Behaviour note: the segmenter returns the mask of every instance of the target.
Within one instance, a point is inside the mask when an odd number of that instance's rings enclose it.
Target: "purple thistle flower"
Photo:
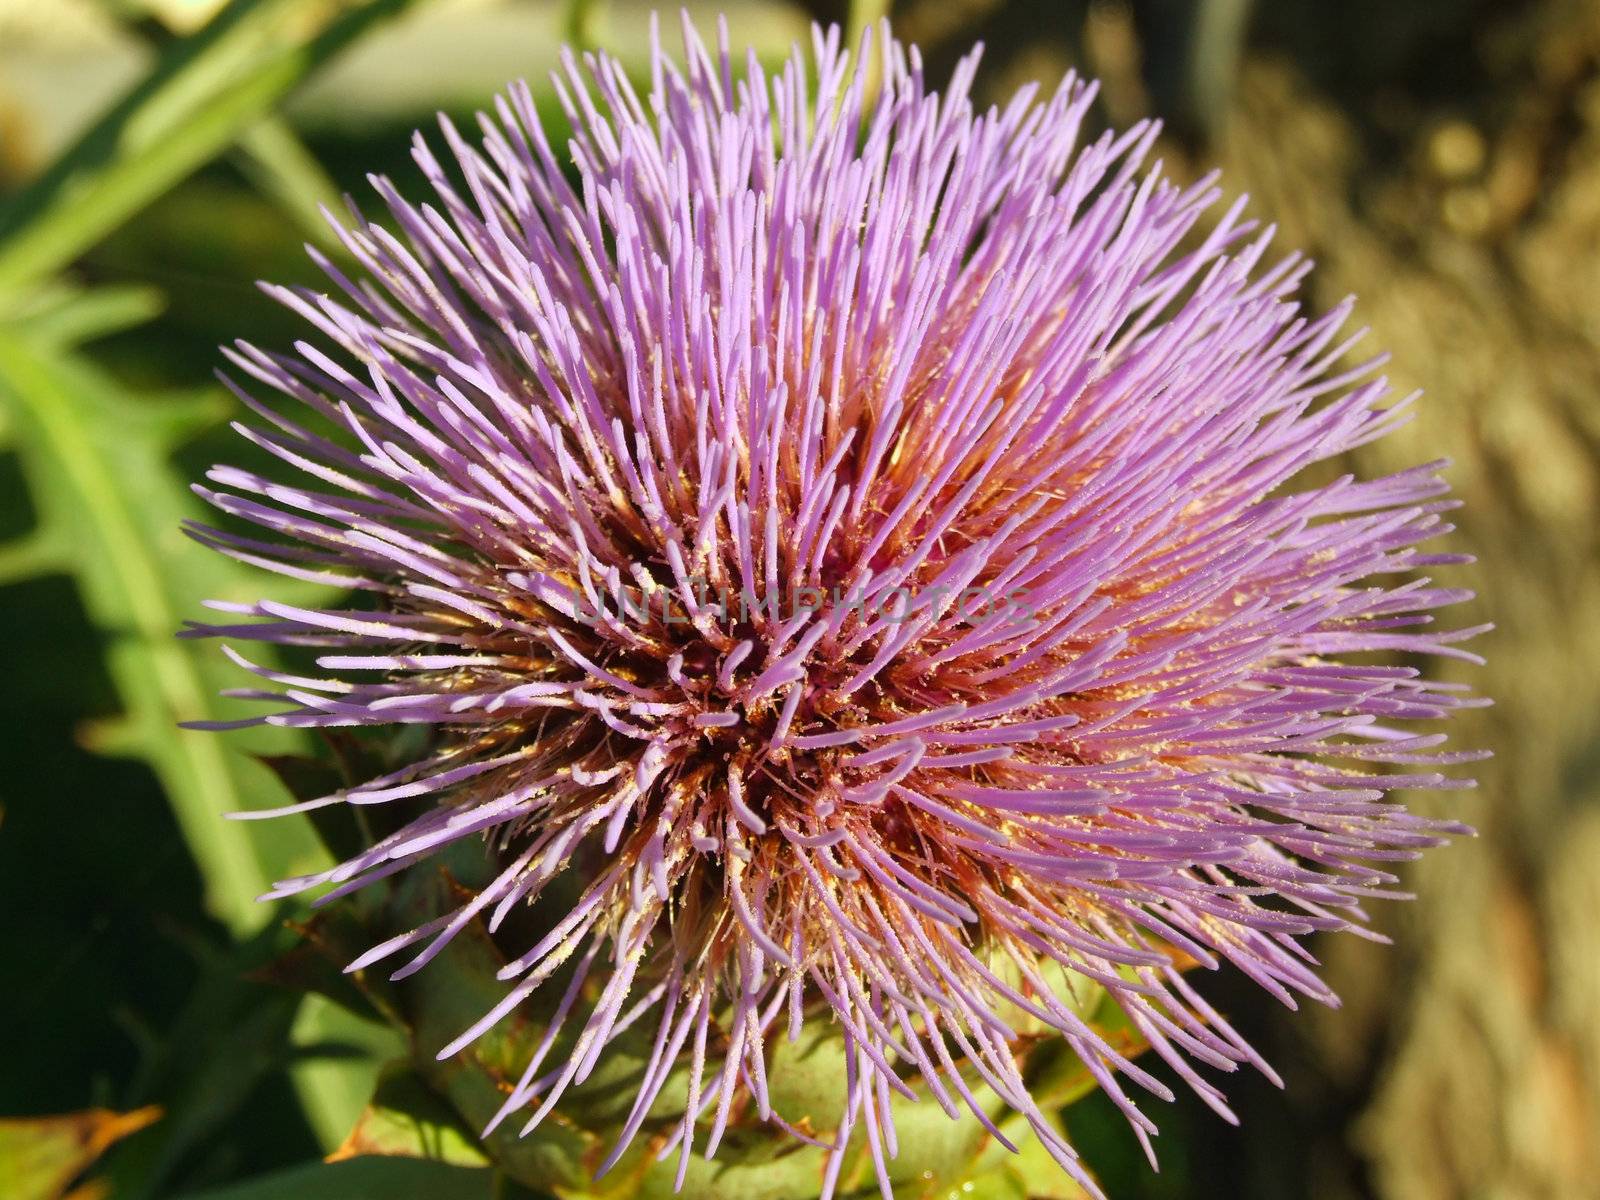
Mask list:
[[[1402,726],[1474,702],[1454,688],[1357,653],[1465,654],[1429,614],[1464,597],[1414,574],[1462,558],[1417,548],[1448,529],[1437,466],[1292,490],[1296,472],[1386,434],[1410,415],[1370,363],[1346,368],[1348,304],[1307,319],[1293,297],[1309,265],[1295,255],[1267,264],[1268,237],[1234,205],[1207,227],[1214,180],[1178,187],[1144,166],[1156,128],[1081,138],[1094,87],[1070,78],[1042,103],[1029,86],[1002,110],[974,111],[970,56],[941,95],[926,88],[917,51],[885,39],[853,61],[832,30],[774,76],[706,49],[686,20],[683,65],[656,49],[647,97],[611,58],[565,56],[556,87],[572,124],[572,184],[523,84],[499,99],[476,147],[443,121],[455,174],[415,141],[436,204],[415,206],[375,178],[396,232],[356,216],[340,234],[361,275],[317,257],[338,290],[269,289],[322,335],[280,355],[239,343],[227,356],[240,373],[306,410],[235,391],[265,424],[240,432],[300,473],[294,485],[219,466],[201,495],[265,536],[195,528],[196,538],[234,557],[359,594],[350,608],[216,604],[242,621],[191,632],[323,649],[311,679],[237,661],[272,684],[269,723],[303,727],[425,725],[435,734],[426,758],[357,787],[277,811],[421,801],[421,814],[352,859],[272,892],[344,895],[473,838],[492,845],[499,873],[465,905],[366,954],[351,969],[405,952],[415,972],[475,918],[494,928],[569,870],[583,883],[570,912],[502,972],[506,997],[440,1055],[458,1052],[564,970],[555,1024],[495,1120],[529,1109],[535,1125],[630,1024],[654,1026],[653,1052],[612,1161],[639,1129],[680,1055],[691,1062],[675,1149],[685,1163],[707,1113],[713,1151],[737,1096],[771,1119],[765,1073],[769,1044],[813,1021],[838,1023],[849,1070],[832,1169],[863,1130],[886,1195],[893,1091],[990,1123],[972,1096],[979,1079],[1025,1117],[1066,1171],[1097,1190],[1024,1084],[1013,1025],[1019,1012],[1064,1038],[1146,1142],[1154,1127],[1121,1085],[1171,1094],[1088,1025],[1073,1002],[1072,981],[1102,985],[1161,1058],[1223,1116],[1229,1110],[1191,1063],[1272,1071],[1179,972],[1229,962],[1290,1006],[1298,994],[1333,1003],[1300,939],[1315,930],[1364,930],[1361,903],[1395,882],[1387,867],[1463,827],[1418,817],[1385,797],[1392,788],[1457,786],[1434,768],[1459,759]],[[546,1061],[551,1044],[581,1031],[568,1061]]]

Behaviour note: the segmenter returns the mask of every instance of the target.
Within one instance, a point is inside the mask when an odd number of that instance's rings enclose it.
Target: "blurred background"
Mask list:
[[[0,1030],[0,1118],[77,1114],[47,1126],[0,1122],[0,1158],[23,1130],[49,1133],[54,1174],[21,1199],[183,1196],[336,1151],[395,1045],[390,1035],[262,978],[293,935],[251,896],[320,853],[308,833],[286,822],[242,828],[217,814],[270,803],[280,785],[250,756],[293,750],[292,741],[181,734],[174,720],[216,714],[215,689],[236,684],[211,651],[170,638],[205,596],[251,596],[261,582],[183,541],[176,524],[194,510],[184,483],[237,444],[224,431],[231,409],[211,380],[218,343],[240,336],[275,346],[299,331],[250,281],[313,282],[301,243],[325,239],[315,208],[382,170],[416,192],[407,136],[440,109],[465,119],[511,77],[526,76],[540,96],[561,39],[603,46],[636,65],[646,50],[648,4],[477,0],[156,0],[0,0],[0,756]],[[1492,619],[1487,668],[1444,667],[1497,700],[1459,723],[1458,744],[1492,747],[1477,790],[1447,800],[1482,836],[1434,853],[1410,873],[1420,899],[1377,912],[1393,948],[1346,938],[1317,945],[1344,1008],[1288,1013],[1227,977],[1204,985],[1285,1075],[1284,1093],[1243,1075],[1228,1084],[1244,1125],[1232,1130],[1188,1097],[1160,1112],[1162,1172],[1151,1173],[1110,1106],[1092,1097],[1068,1110],[1068,1124],[1114,1200],[1223,1196],[1418,1200],[1600,1197],[1600,135],[1600,4],[1592,0],[1086,0],[730,1],[689,6],[703,20],[726,10],[735,39],[776,60],[816,17],[856,29],[888,10],[901,37],[921,44],[937,81],[975,39],[988,45],[980,90],[991,99],[1074,66],[1103,80],[1100,121],[1121,125],[1154,113],[1168,121],[1163,157],[1180,177],[1221,166],[1225,184],[1318,260],[1309,298],[1321,308],[1354,291],[1402,390],[1427,389],[1420,418],[1355,464],[1368,474],[1444,455],[1463,508],[1454,545],[1479,557],[1453,575],[1480,595],[1460,624]]]

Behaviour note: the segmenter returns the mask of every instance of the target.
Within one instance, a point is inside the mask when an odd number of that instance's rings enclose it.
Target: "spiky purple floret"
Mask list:
[[[438,207],[412,205],[374,178],[398,234],[356,216],[340,235],[361,274],[318,260],[338,290],[269,289],[322,335],[279,355],[241,343],[227,354],[240,373],[310,411],[237,394],[265,423],[240,432],[302,474],[298,485],[217,467],[203,496],[268,537],[196,528],[195,537],[232,556],[358,594],[352,607],[217,604],[249,621],[194,632],[325,648],[315,679],[242,664],[280,687],[268,723],[312,727],[423,724],[436,734],[427,758],[361,786],[279,811],[424,800],[405,827],[332,870],[284,882],[273,895],[348,893],[468,838],[489,838],[500,873],[462,908],[373,950],[358,966],[420,946],[401,974],[420,968],[472,919],[493,927],[571,868],[590,880],[567,917],[502,972],[510,991],[445,1053],[465,1047],[563,968],[572,970],[554,1025],[496,1120],[537,1103],[532,1126],[635,1019],[656,1021],[655,1050],[617,1151],[635,1134],[680,1053],[693,1061],[676,1144],[685,1161],[705,1112],[714,1149],[737,1093],[770,1117],[764,1066],[769,1038],[813,1020],[839,1023],[850,1072],[833,1166],[863,1124],[882,1180],[894,1143],[888,1098],[915,1080],[954,1117],[979,1078],[1025,1116],[1064,1168],[1095,1189],[1026,1088],[1015,1053],[1017,1012],[1064,1037],[1145,1138],[1154,1128],[1118,1084],[1168,1091],[1095,1033],[1066,992],[1074,978],[1102,985],[1159,1055],[1220,1113],[1222,1097],[1189,1063],[1270,1070],[1179,972],[1228,960],[1280,999],[1333,1000],[1298,939],[1317,929],[1364,929],[1360,902],[1394,883],[1386,868],[1459,828],[1408,814],[1386,792],[1444,785],[1436,737],[1402,729],[1472,701],[1410,667],[1343,659],[1367,651],[1465,655],[1429,614],[1463,597],[1415,575],[1455,557],[1419,552],[1450,505],[1434,467],[1289,491],[1297,471],[1379,437],[1407,418],[1372,363],[1346,369],[1348,304],[1307,320],[1293,298],[1307,265],[1294,255],[1263,267],[1268,241],[1235,205],[1207,229],[1197,223],[1220,194],[1211,179],[1179,188],[1144,167],[1153,127],[1079,143],[1093,87],[1069,78],[1042,104],[1029,86],[1001,111],[974,112],[969,57],[941,95],[926,91],[917,52],[883,38],[873,73],[822,32],[776,76],[706,50],[686,20],[684,66],[656,49],[648,97],[608,58],[565,59],[556,86],[573,125],[574,187],[521,85],[499,100],[476,148],[443,121],[460,182],[416,140]],[[959,588],[1015,602],[982,614],[949,599]],[[569,1020],[584,1033],[567,1062],[545,1060]],[[707,1075],[705,1045],[716,1028],[727,1051]]]

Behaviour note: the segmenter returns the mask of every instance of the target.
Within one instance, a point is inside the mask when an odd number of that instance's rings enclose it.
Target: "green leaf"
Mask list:
[[[362,1155],[386,1155],[438,1160],[460,1166],[489,1166],[489,1161],[476,1134],[415,1074],[408,1061],[391,1063],[385,1070],[370,1101],[360,1113],[342,1144],[330,1157],[331,1162]]]
[[[404,1032],[409,1032],[409,1023],[396,1007],[393,989],[384,978],[369,971],[345,973],[344,966],[371,947],[375,938],[355,915],[363,897],[348,898],[344,904],[322,909],[304,922],[291,921],[286,924],[302,939],[297,945],[254,973],[254,979],[300,993],[308,993],[323,997],[361,1019],[382,1021]]]
[[[234,159],[259,192],[293,219],[303,234],[324,247],[342,254],[344,250],[322,214],[323,207],[337,212],[342,200],[337,186],[284,118],[272,114],[242,132]]]
[[[974,1164],[972,1177],[952,1192],[963,1200],[1088,1200],[1090,1194],[1056,1162],[1020,1116],[1012,1114],[999,1126],[1019,1148],[1015,1155],[996,1142],[990,1142]],[[1051,1122],[1057,1134],[1066,1136],[1058,1118]]]
[[[597,48],[603,41],[602,28],[605,23],[605,3],[601,0],[564,0],[560,25],[563,40],[577,49],[587,50]]]
[[[854,47],[858,45],[864,31],[889,16],[891,8],[891,0],[850,0],[845,27],[846,46]],[[875,28],[874,37],[878,36]]]
[[[165,297],[155,288],[132,285],[111,285],[84,289],[59,280],[37,290],[11,312],[10,319],[29,336],[55,348],[71,348],[142,324],[158,316],[165,306]]]
[[[282,730],[251,731],[230,744],[216,734],[182,731],[177,722],[218,717],[217,691],[240,681],[211,646],[178,641],[174,632],[207,595],[245,599],[258,585],[246,569],[188,544],[179,523],[202,512],[169,463],[174,445],[224,410],[219,396],[188,397],[176,402],[136,400],[87,362],[0,327],[0,405],[13,425],[17,452],[40,522],[41,546],[71,549],[70,566],[90,619],[106,637],[108,666],[129,722],[122,738],[157,772],[203,874],[209,908],[238,932],[258,928],[271,913],[254,899],[271,882],[327,861],[307,822],[297,818],[250,825],[224,820],[223,813],[280,803],[281,793],[266,769],[239,750],[278,754],[299,749],[299,737]],[[61,556],[41,556],[40,567]]]
[[[1029,1090],[1042,1107],[1054,1109],[1064,1108],[1096,1090],[1098,1082],[1071,1048],[1058,1039],[1048,1039],[1032,1060],[1028,1076]],[[1087,1011],[1088,1021],[1102,1038],[1119,1053],[1130,1059],[1144,1052],[1150,1045],[1107,991],[1101,989],[1092,1008]]]
[[[159,1104],[168,1115],[150,1131],[115,1148],[107,1157],[104,1174],[115,1200],[165,1200],[173,1194],[168,1182],[222,1139],[238,1143],[241,1114],[261,1093],[263,1083],[293,1067],[296,1053],[290,1038],[302,997],[262,986],[254,971],[292,945],[293,933],[283,926],[272,926],[244,941],[218,941],[218,934],[204,929],[178,935],[198,967],[198,976],[183,1007],[158,1035],[142,1040],[143,1055],[128,1090],[142,1102]]]
[[[50,1117],[0,1119],[0,1173],[7,1181],[7,1196],[14,1200],[57,1200],[114,1143],[151,1124],[162,1116],[159,1108],[149,1107],[126,1113],[96,1109]]]
[[[53,535],[54,531],[40,530],[0,545],[0,586],[66,570],[70,563],[70,548],[62,538]]]
[[[237,0],[196,35],[172,45],[149,76],[139,83],[40,178],[0,213],[0,293],[17,293],[62,268],[149,202],[234,143],[241,134],[259,122],[302,80],[377,22],[405,8],[411,0]]]
[[[368,1155],[331,1163],[310,1164],[274,1173],[240,1184],[186,1196],[181,1200],[508,1200],[528,1193],[507,1188],[502,1177],[491,1169],[462,1167],[442,1162]]]
[[[350,1130],[363,1116],[385,1063],[406,1052],[405,1044],[396,1029],[359,1017],[322,996],[308,995],[301,1005],[291,1034],[296,1047],[314,1049],[320,1046],[339,1046],[346,1051],[340,1054],[304,1054],[291,1069],[291,1077],[303,1102],[307,1117],[325,1149],[332,1151],[344,1143]]]
[[[260,760],[296,800],[308,800],[329,794],[354,782],[324,759],[301,755],[263,755]],[[365,826],[358,807],[340,804],[312,810],[307,817],[329,854],[340,861],[353,857],[374,840],[366,835]]]

